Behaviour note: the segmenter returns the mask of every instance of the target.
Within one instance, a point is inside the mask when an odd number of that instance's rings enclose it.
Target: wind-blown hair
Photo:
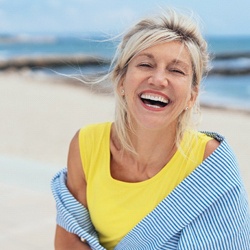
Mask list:
[[[172,41],[180,41],[187,49],[189,51],[192,63],[193,74],[192,91],[198,93],[202,77],[207,73],[209,57],[207,50],[207,44],[203,37],[197,24],[192,17],[192,15],[188,16],[179,13],[172,9],[168,9],[157,15],[141,20],[124,34],[123,38],[118,47],[114,59],[112,69],[110,73],[111,79],[114,85],[114,89],[116,101],[115,121],[117,133],[122,146],[126,150],[136,153],[130,140],[128,131],[133,132],[133,128],[131,124],[128,120],[127,107],[124,99],[120,92],[120,86],[126,74],[129,63],[137,54],[146,49],[155,45]],[[192,128],[194,123],[193,114],[199,112],[199,105],[197,100],[193,108],[182,112],[178,120],[178,125],[176,133],[176,145],[179,146],[180,141],[184,132],[188,129]]]

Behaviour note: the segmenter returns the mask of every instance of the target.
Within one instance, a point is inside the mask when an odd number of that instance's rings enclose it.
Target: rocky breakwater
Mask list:
[[[17,57],[0,59],[0,70],[19,69],[28,68],[32,69],[33,68],[54,67],[52,68],[59,67],[72,66],[76,66],[101,65],[110,64],[110,60],[96,56],[91,56],[78,54],[76,55],[53,55],[31,56],[19,56]]]
[[[109,65],[111,61],[110,59],[104,58],[97,56],[93,56],[84,54],[58,55],[42,55],[38,56],[36,55],[22,56],[7,58],[0,58],[0,70],[13,70],[30,69],[30,70],[42,68],[57,68],[70,66],[71,67],[82,67],[92,65],[98,66],[105,65]],[[213,56],[212,65],[209,75],[237,75],[250,74],[250,52],[240,53],[235,53],[231,53],[221,54],[217,54]]]
[[[212,63],[212,68],[209,74],[214,75],[214,74],[219,75],[239,75],[250,74],[250,52],[232,53],[234,52],[230,53],[220,54],[215,55],[213,60]]]

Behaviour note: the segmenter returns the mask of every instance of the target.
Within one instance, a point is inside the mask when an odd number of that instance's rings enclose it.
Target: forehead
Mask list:
[[[186,46],[182,43],[178,41],[173,41],[169,42],[166,42],[154,45],[141,51],[135,55],[135,58],[145,57],[153,59],[162,59],[185,63],[191,65],[191,57],[189,51]]]

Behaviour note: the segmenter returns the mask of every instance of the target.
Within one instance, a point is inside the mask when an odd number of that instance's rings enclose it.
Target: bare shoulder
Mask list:
[[[204,154],[204,156],[203,160],[210,156],[219,146],[220,144],[220,142],[215,139],[213,139],[207,142]]]
[[[79,143],[79,132],[78,130],[72,139],[69,146],[68,159],[68,171],[71,172],[71,171],[75,172],[75,170],[77,170],[75,166],[77,165],[78,167],[81,162],[80,152]]]
[[[79,130],[74,136],[71,141],[70,143],[68,155],[68,161],[67,166],[68,170],[67,181],[67,186],[69,190],[77,200],[87,207],[86,196],[86,182],[84,173],[80,154],[79,141]]]

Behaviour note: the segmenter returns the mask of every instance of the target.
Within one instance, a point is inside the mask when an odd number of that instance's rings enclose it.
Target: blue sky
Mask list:
[[[158,5],[163,6],[172,6],[179,8],[191,10],[200,16],[203,23],[203,33],[210,35],[250,35],[250,17],[249,13],[250,7],[250,0],[211,0],[207,1],[191,0],[167,0],[163,1],[151,0],[19,0],[15,1],[7,0],[0,0],[0,33],[49,33],[47,34],[60,33],[65,34],[72,33],[101,32],[111,34],[120,33],[133,22],[143,16],[156,10]]]

